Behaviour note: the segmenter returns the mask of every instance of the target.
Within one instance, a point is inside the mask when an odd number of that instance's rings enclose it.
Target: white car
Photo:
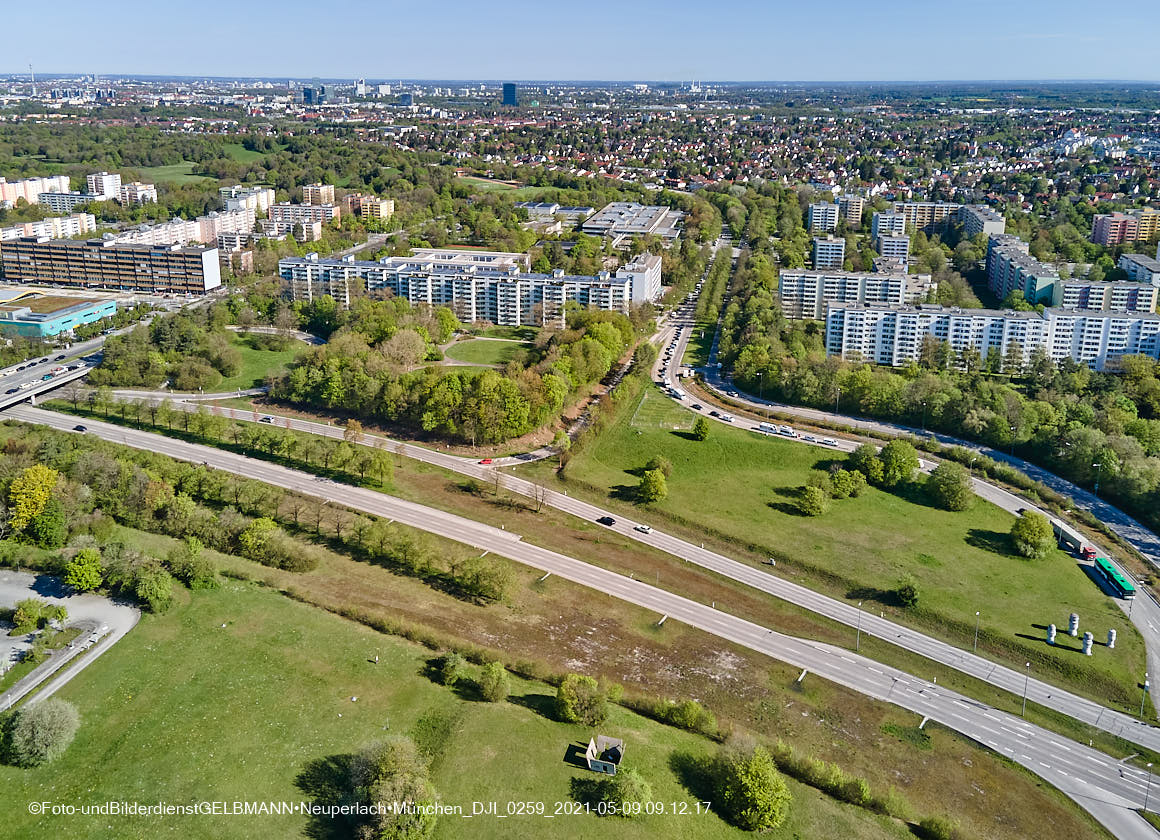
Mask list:
[[[647,534],[651,533],[652,529],[650,526],[644,525],[635,525],[633,529],[641,533]]]

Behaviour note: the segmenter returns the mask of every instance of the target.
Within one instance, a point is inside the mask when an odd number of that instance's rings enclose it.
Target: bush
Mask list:
[[[1010,537],[1016,551],[1024,557],[1038,559],[1045,557],[1055,544],[1054,534],[1050,521],[1042,514],[1032,511],[1025,511],[1014,523],[1010,532]]]
[[[17,602],[11,618],[15,626],[12,632],[16,635],[22,635],[43,627],[51,620],[64,621],[67,617],[67,610],[64,606],[50,604],[46,601],[34,597]]]
[[[900,439],[893,439],[883,446],[878,455],[878,459],[882,466],[881,486],[889,489],[911,481],[915,473],[919,468],[919,459],[915,447],[907,441]]]
[[[692,434],[695,440],[700,441],[705,441],[709,434],[710,427],[708,421],[703,417],[699,416],[695,421],[692,430]]]
[[[633,768],[619,769],[615,776],[607,780],[608,795],[605,801],[616,804],[615,816],[630,818],[644,813],[643,807],[637,808],[652,800],[652,790],[648,782]]]
[[[463,676],[466,663],[463,657],[458,652],[450,652],[436,660],[434,667],[434,673],[438,682],[445,686],[452,687]]]
[[[896,587],[895,593],[900,603],[906,607],[915,607],[919,601],[920,593],[917,581],[912,574],[907,573],[900,578]]]
[[[959,836],[957,823],[948,818],[942,817],[926,817],[919,824],[919,836],[927,840],[957,840]]]
[[[823,514],[828,510],[830,502],[830,494],[816,486],[805,486],[800,489],[797,505],[800,512],[807,516],[818,516]]]
[[[428,764],[410,738],[398,736],[365,747],[351,760],[349,780],[350,792],[356,802],[378,806],[375,814],[366,819],[366,831],[356,831],[353,836],[414,840],[429,837],[435,827],[436,815],[423,808],[395,809],[393,804],[405,802],[419,806],[432,804],[437,799],[429,780]]]
[[[665,457],[660,455],[655,455],[645,464],[645,470],[660,470],[666,479],[671,477],[673,469],[671,461]]]
[[[764,747],[750,743],[733,741],[723,747],[713,767],[712,775],[716,782],[719,813],[739,828],[751,831],[766,831],[780,827],[785,821],[792,798],[770,754]]]
[[[607,718],[608,702],[605,691],[592,677],[571,673],[564,678],[558,688],[556,702],[557,717],[563,722],[582,723],[588,726],[598,726]]]
[[[64,581],[67,585],[79,592],[91,591],[99,588],[103,582],[103,572],[100,553],[96,548],[86,547],[77,552],[65,566]]]
[[[134,592],[137,598],[146,609],[154,613],[162,613],[169,609],[172,604],[173,577],[164,569],[159,561],[151,558],[149,562],[143,564],[136,569],[134,588]]]
[[[71,743],[79,727],[79,714],[72,704],[57,698],[51,698],[32,705],[27,705],[18,711],[11,723],[9,746],[12,761],[19,766],[32,767],[51,762],[62,755]]]
[[[970,475],[962,465],[949,461],[944,461],[933,470],[926,480],[925,487],[933,502],[940,507],[950,511],[964,511],[970,507],[974,498]]]
[[[68,525],[66,521],[64,510],[59,499],[53,497],[46,504],[41,513],[32,519],[27,529],[27,533],[37,545],[43,548],[58,548],[64,545],[68,537]]]
[[[716,732],[717,724],[715,717],[696,700],[689,699],[680,702],[668,701],[658,703],[654,705],[650,712],[654,718],[664,723],[691,731],[711,735]]]
[[[196,537],[190,536],[185,538],[182,545],[172,550],[167,557],[166,562],[173,575],[191,589],[214,588],[217,584],[217,567],[205,554],[203,544]]]
[[[510,690],[510,682],[506,670],[501,662],[492,662],[482,667],[479,683],[480,692],[484,699],[490,702],[502,702],[508,697]]]
[[[830,476],[830,489],[832,497],[836,499],[843,499],[859,496],[867,486],[866,477],[861,471],[857,470],[836,469]]]

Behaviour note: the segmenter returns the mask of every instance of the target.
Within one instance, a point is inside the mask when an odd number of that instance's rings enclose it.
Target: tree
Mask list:
[[[9,503],[10,525],[15,532],[23,531],[45,509],[60,478],[60,474],[55,470],[40,464],[36,464],[26,468],[11,482],[8,493]]]
[[[1010,533],[1010,537],[1017,552],[1024,557],[1038,559],[1044,558],[1055,544],[1054,532],[1050,521],[1042,514],[1032,511],[1025,511],[1013,524]]]
[[[828,510],[830,502],[830,495],[820,487],[809,485],[800,489],[797,505],[800,512],[807,516],[819,516]]]
[[[187,536],[182,544],[170,551],[166,559],[167,564],[173,575],[191,589],[212,588],[217,585],[217,570],[215,565],[204,552],[204,546],[196,536]]]
[[[704,441],[708,438],[710,427],[706,418],[699,416],[695,421],[693,426],[692,433],[695,440],[700,441]]]
[[[510,691],[510,682],[506,670],[501,662],[495,661],[483,666],[479,682],[480,691],[485,700],[492,702],[502,702],[506,699]]]
[[[384,840],[419,840],[430,836],[436,824],[436,810],[426,807],[435,802],[436,796],[429,780],[428,764],[412,740],[401,735],[365,747],[351,760],[350,779],[351,794],[357,802],[373,806],[374,815],[367,819],[368,832],[357,832],[356,836],[364,836]],[[395,803],[406,803],[416,807],[396,808]]]
[[[467,663],[460,654],[452,651],[439,658],[435,663],[434,672],[438,683],[452,688],[462,676]]]
[[[10,750],[15,764],[25,767],[32,767],[51,762],[60,757],[71,743],[79,727],[80,717],[74,705],[59,698],[50,698],[39,703],[22,707],[17,713],[11,725]]]
[[[63,506],[59,498],[53,497],[47,503],[38,515],[32,520],[27,529],[27,533],[36,544],[43,548],[59,548],[66,542],[68,534],[68,526]]]
[[[65,567],[64,581],[67,585],[80,592],[85,592],[97,589],[103,584],[103,572],[100,552],[96,548],[86,547],[77,552]]]
[[[912,574],[908,573],[900,577],[895,590],[895,594],[902,605],[906,607],[915,607],[919,601],[920,593],[917,581]]]
[[[556,702],[556,710],[558,718],[565,722],[582,723],[588,726],[599,726],[607,717],[608,708],[606,694],[594,678],[570,672],[564,679],[558,688]]]
[[[960,464],[950,461],[944,461],[937,466],[926,479],[925,487],[932,499],[938,506],[951,511],[964,511],[970,507],[973,501],[974,495],[968,470]]]
[[[723,748],[714,765],[713,777],[717,787],[718,809],[726,819],[741,828],[751,831],[766,831],[780,827],[785,821],[792,798],[782,776],[777,770],[772,757],[764,747],[747,742],[732,741]]]
[[[659,455],[655,455],[645,464],[645,470],[650,470],[659,469],[663,474],[666,479],[671,477],[673,469],[671,461],[666,457]]]
[[[602,798],[605,802],[615,803],[617,807],[611,812],[615,815],[624,818],[639,816],[644,813],[643,804],[652,801],[652,788],[635,768],[623,768],[605,782]]]
[[[664,500],[667,496],[667,484],[664,473],[659,469],[648,469],[642,474],[637,491],[637,499],[646,504]]]
[[[841,499],[859,496],[865,488],[867,483],[864,474],[858,470],[837,469],[830,476],[831,495],[836,499]]]
[[[163,568],[159,562],[154,561],[146,564],[137,569],[134,590],[137,599],[150,611],[156,613],[163,613],[172,605],[172,576]]]
[[[364,433],[363,425],[357,420],[352,418],[347,421],[344,428],[343,437],[345,441],[353,445],[360,444]]]
[[[896,439],[887,443],[879,453],[878,458],[882,465],[882,475],[880,483],[884,488],[892,488],[911,480],[915,471],[919,469],[919,459],[915,447],[906,440]]]

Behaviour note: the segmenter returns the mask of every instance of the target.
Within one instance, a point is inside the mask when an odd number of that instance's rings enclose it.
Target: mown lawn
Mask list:
[[[244,145],[240,143],[225,143],[222,150],[225,157],[240,163],[251,163],[266,156],[266,152],[257,151],[246,149]]]
[[[891,493],[871,488],[859,498],[836,501],[821,517],[802,517],[795,509],[797,490],[814,470],[827,470],[839,453],[712,423],[708,441],[696,442],[687,432],[690,414],[648,386],[642,407],[626,406],[609,430],[574,457],[565,472],[572,483],[584,482],[603,503],[630,508],[639,470],[655,454],[665,455],[674,465],[666,501],[650,506],[652,525],[674,524],[690,538],[718,537],[757,557],[778,556],[778,572],[810,586],[922,625],[930,631],[969,646],[979,610],[983,652],[1021,663],[1027,659],[1061,675],[1074,686],[1124,707],[1139,702],[1138,682],[1145,670],[1143,642],[1126,617],[1070,556],[1056,550],[1045,560],[1029,561],[1011,554],[1007,538],[1014,516],[978,499],[968,512],[954,513],[931,507],[920,488]],[[1079,613],[1082,630],[1092,630],[1097,641],[1093,658],[1082,657],[1079,641],[1061,632],[1055,649],[1042,642],[1048,623],[1065,630],[1070,612]],[[913,574],[921,587],[920,614],[911,616],[894,604],[891,592],[904,572]],[[1103,646],[1109,627],[1118,631],[1115,651]]]
[[[296,815],[128,817],[102,815],[40,816],[28,814],[27,802],[44,800],[77,805],[115,800],[179,804],[207,801],[305,801],[337,777],[333,768],[359,747],[389,733],[410,733],[434,758],[431,777],[441,802],[471,810],[472,802],[496,802],[504,814],[507,802],[543,802],[551,814],[557,802],[567,802],[571,777],[590,775],[563,761],[568,744],[588,740],[588,729],[554,722],[542,714],[553,696],[550,686],[514,679],[510,701],[491,705],[430,682],[422,673],[429,651],[247,583],[229,580],[217,591],[184,593],[170,614],[146,617],[124,640],[71,681],[60,694],[80,708],[83,726],[68,752],[53,765],[29,771],[0,765],[0,800],[8,836],[94,838],[178,836],[223,838],[345,836],[327,819]],[[719,838],[747,836],[715,816],[651,816],[629,822],[592,816],[440,818],[434,835],[441,838],[572,837],[601,835],[616,838]],[[706,739],[660,725],[616,707],[602,729],[627,741],[625,765],[635,767],[650,781],[655,801],[694,803],[670,766],[674,754],[706,755],[715,747]],[[900,824],[836,802],[790,780],[794,798],[789,822],[773,838],[900,838],[909,836]]]
[[[295,338],[286,350],[269,350],[254,345],[248,337],[236,334],[232,338],[242,355],[242,367],[237,375],[225,378],[216,390],[227,391],[257,387],[263,384],[267,375],[281,373],[301,353],[306,349],[307,345]]]
[[[486,365],[504,365],[513,358],[520,349],[527,346],[524,342],[492,339],[472,339],[465,341],[457,342],[446,349],[445,354],[446,358],[467,363]]]
[[[195,183],[206,180],[213,180],[205,176],[191,174],[196,163],[187,161],[182,163],[162,166],[135,168],[145,183],[167,183],[180,184]]]

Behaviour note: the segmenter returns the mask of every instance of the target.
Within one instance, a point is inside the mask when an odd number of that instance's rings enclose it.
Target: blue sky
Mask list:
[[[12,35],[0,61],[0,73],[25,72],[30,61],[38,72],[87,72],[223,76],[449,79],[778,80],[1159,79],[1160,2],[1136,3],[1126,15],[1104,16],[1092,0],[970,0],[958,3],[871,0],[690,2],[686,0],[584,0],[576,4],[521,0],[379,0],[203,0],[199,3],[170,3],[157,0],[58,0],[50,9],[35,3],[4,3],[4,29]]]

